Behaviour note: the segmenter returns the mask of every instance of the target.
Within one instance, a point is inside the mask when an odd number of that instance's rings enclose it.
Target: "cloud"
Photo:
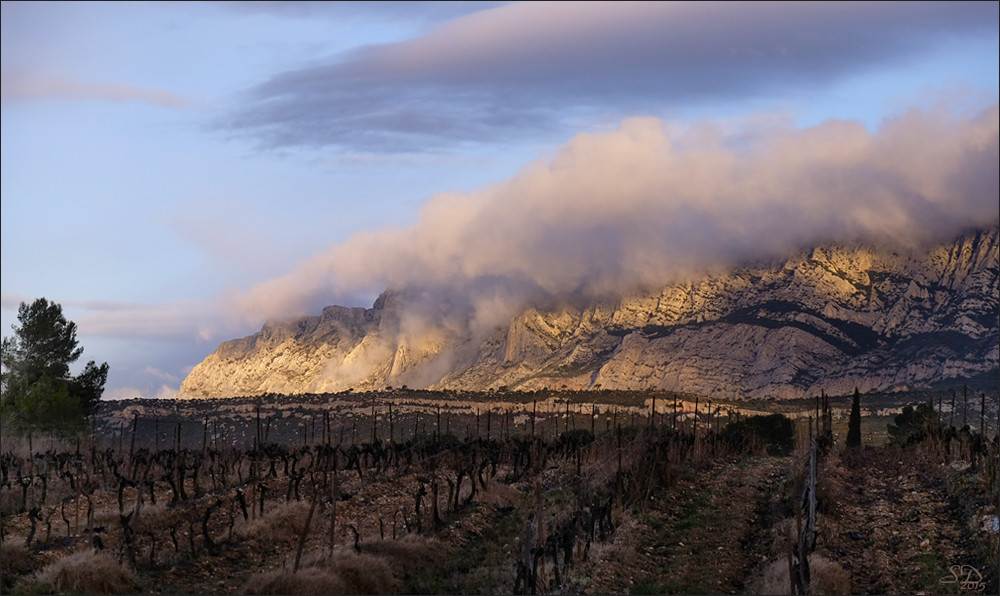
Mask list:
[[[106,390],[102,396],[103,400],[120,400],[131,399],[139,397],[149,399],[172,399],[176,397],[179,391],[179,387],[171,387],[165,384],[157,388],[146,391],[132,387],[124,387]]]
[[[147,366],[143,371],[145,374],[153,376],[160,379],[174,383],[176,383],[180,380],[176,376],[161,370],[152,366]]]
[[[70,301],[61,302],[64,307],[85,310],[86,314],[75,319],[81,334],[131,339],[146,338],[188,340],[192,338],[199,342],[213,340],[223,333],[231,332],[239,327],[235,319],[220,311],[219,304],[211,301],[183,301],[155,304],[128,303],[99,301]]]
[[[527,3],[506,5],[455,18],[411,40],[360,48],[319,65],[278,74],[250,91],[247,103],[219,123],[223,127],[244,132],[271,146],[337,146],[363,152],[412,152],[470,143],[495,142],[558,127],[565,118],[595,113],[596,106],[614,105],[618,113],[650,113],[678,103],[718,99],[746,99],[768,93],[820,89],[850,74],[878,66],[897,65],[955,37],[996,36],[998,11],[996,3],[727,3]]]
[[[73,316],[81,334],[96,336],[127,338],[189,339],[193,337],[200,341],[206,341],[217,337],[219,333],[230,332],[237,327],[238,318],[219,314],[221,308],[217,302],[205,301],[184,301],[156,304],[109,301],[56,300],[65,309],[83,311],[82,316]],[[21,302],[30,304],[34,299],[12,294],[3,294],[0,298],[0,305],[5,310],[17,310]]]
[[[165,108],[178,109],[191,107],[195,102],[187,98],[164,90],[144,88],[121,84],[82,81],[60,75],[47,75],[4,69],[0,75],[2,82],[2,103],[9,103],[30,101],[44,99],[89,100],[116,102],[138,102]]]
[[[327,2],[301,1],[281,1],[247,2],[223,2],[224,7],[235,12],[250,13],[258,13],[295,18],[314,18],[326,16],[337,18],[366,18],[385,22],[422,20],[433,21],[444,20],[476,12],[505,4],[505,2],[489,2],[461,1],[455,2],[433,1],[390,2],[384,1],[363,2],[357,1]]]
[[[654,118],[628,118],[616,132],[577,135],[550,159],[531,163],[510,180],[472,192],[435,194],[423,205],[417,224],[361,233],[298,265],[289,275],[259,284],[246,294],[230,296],[233,311],[253,320],[311,313],[346,296],[391,289],[417,288],[430,293],[425,303],[431,313],[462,312],[466,319],[500,320],[528,301],[576,295],[589,298],[614,297],[757,259],[779,258],[800,247],[824,241],[876,241],[907,247],[949,237],[966,227],[995,224],[1000,166],[998,106],[994,105],[974,117],[954,114],[943,106],[911,110],[886,122],[873,134],[858,122],[833,120],[800,130],[767,118],[752,119],[744,128],[704,121],[683,129]]]
[[[29,304],[33,301],[28,298],[19,295],[4,293],[0,297],[0,307],[4,310],[17,310],[22,302]]]
[[[132,383],[122,387],[108,387],[102,396],[103,399],[110,400],[131,399],[137,397],[161,399],[172,399],[176,397],[179,391],[180,379],[176,376],[149,365],[138,374],[130,375]],[[151,381],[148,377],[152,377],[158,381]]]

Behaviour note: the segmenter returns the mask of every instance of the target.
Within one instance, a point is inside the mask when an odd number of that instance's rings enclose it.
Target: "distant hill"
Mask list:
[[[268,323],[255,335],[225,342],[192,371],[180,388],[186,397],[207,398],[274,393],[316,393],[394,387],[482,390],[492,388],[527,389],[548,388],[664,389],[724,398],[767,397],[789,398],[817,394],[821,388],[830,393],[901,390],[998,373],[1000,298],[998,291],[998,228],[967,232],[950,243],[920,251],[900,252],[868,245],[821,245],[774,265],[747,267],[607,303],[524,309],[505,324],[484,328],[468,317],[420,314],[415,296],[405,291],[386,291],[370,309],[329,306],[320,315],[282,323]]]

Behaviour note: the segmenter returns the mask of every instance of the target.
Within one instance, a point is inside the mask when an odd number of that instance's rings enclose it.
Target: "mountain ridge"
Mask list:
[[[416,305],[420,297],[406,291],[384,292],[369,309],[328,306],[317,316],[265,324],[257,334],[225,342],[194,369],[181,386],[182,396],[207,398],[274,393],[318,393],[405,385],[435,389],[546,388],[664,389],[726,398],[799,397],[819,392],[846,393],[854,389],[895,391],[978,375],[998,368],[998,322],[1000,318],[998,229],[995,224],[925,250],[901,251],[860,244],[815,246],[769,265],[748,266],[608,302],[548,308],[525,306],[505,324],[475,330],[468,314],[422,312]]]

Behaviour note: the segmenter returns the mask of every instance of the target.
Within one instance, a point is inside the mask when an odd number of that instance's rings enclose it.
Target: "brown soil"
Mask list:
[[[748,578],[770,551],[769,527],[780,516],[788,479],[790,459],[753,457],[739,462],[725,462],[698,473],[687,473],[670,488],[651,497],[644,507],[630,512],[616,534],[613,547],[606,559],[589,561],[593,582],[584,593],[638,593],[691,594],[704,593],[737,594],[746,592]]]
[[[887,448],[847,455],[845,463],[848,473],[845,499],[817,522],[820,534],[816,549],[830,560],[838,562],[852,574],[852,592],[860,594],[955,594],[977,592],[976,588],[940,581],[954,579],[948,567],[966,565],[974,567],[992,582],[994,593],[999,570],[995,550],[990,563],[990,535],[974,528],[971,511],[960,502],[971,503],[975,495],[960,492],[949,498],[949,485],[979,476],[968,468],[967,461],[948,466],[934,462],[918,453]]]

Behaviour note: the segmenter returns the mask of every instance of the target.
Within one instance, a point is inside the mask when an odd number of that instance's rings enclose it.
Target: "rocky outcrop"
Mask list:
[[[751,267],[622,299],[614,304],[595,303],[585,307],[527,308],[505,325],[485,330],[410,312],[407,292],[386,293],[369,309],[327,306],[321,316],[267,325],[256,335],[223,343],[183,383],[181,392],[193,397],[328,392],[401,386],[463,389],[560,387],[626,389],[659,388],[727,398],[812,395],[821,389],[832,392],[900,390],[997,371],[1000,304],[998,293],[998,229],[966,233],[955,241],[926,251],[906,253],[868,246],[823,246],[792,256],[781,264]]]

